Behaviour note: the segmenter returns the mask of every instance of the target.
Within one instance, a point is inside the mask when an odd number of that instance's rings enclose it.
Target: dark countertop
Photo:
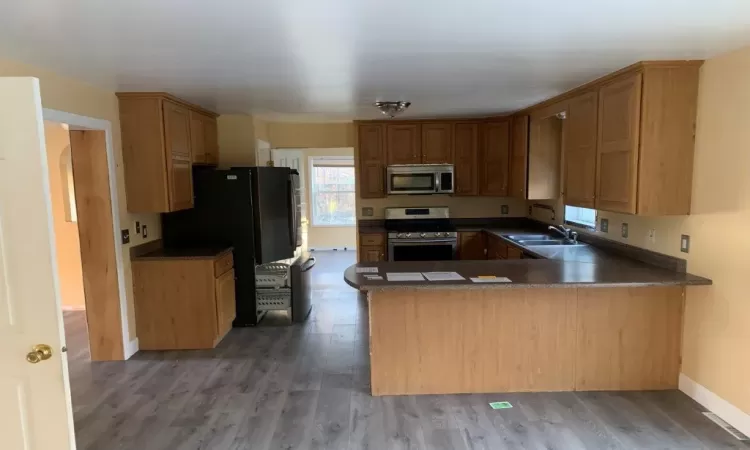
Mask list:
[[[182,248],[178,249],[172,248],[161,248],[133,258],[134,261],[141,260],[156,260],[179,259],[216,259],[233,250],[231,247],[218,247],[216,248]]]
[[[578,287],[587,286],[610,287],[625,287],[679,285],[711,285],[711,280],[686,273],[662,268],[611,253],[591,245],[575,246],[539,246],[521,247],[501,235],[539,232],[520,228],[495,229],[472,227],[458,231],[483,231],[496,235],[505,241],[540,259],[472,261],[398,262],[364,263],[351,266],[344,273],[345,282],[356,289],[367,290],[417,288],[464,289],[468,288],[491,289],[521,287]],[[387,282],[385,274],[389,272],[431,272],[456,272],[467,279],[462,281],[422,282]],[[378,267],[383,280],[367,280],[364,275],[356,272],[356,267]],[[512,283],[474,283],[468,278],[482,276],[508,277]]]

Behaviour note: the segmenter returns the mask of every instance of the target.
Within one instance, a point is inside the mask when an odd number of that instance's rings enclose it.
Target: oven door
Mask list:
[[[455,259],[456,249],[456,239],[434,240],[427,241],[423,240],[416,240],[400,239],[398,240],[388,240],[388,251],[389,261],[436,261],[451,260]]]
[[[387,185],[389,194],[428,194],[435,193],[437,189],[439,181],[435,172],[406,172],[399,170],[393,170],[389,169],[387,172]]]

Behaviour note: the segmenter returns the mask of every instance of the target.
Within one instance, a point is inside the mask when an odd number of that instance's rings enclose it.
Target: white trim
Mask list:
[[[112,126],[110,121],[102,119],[93,118],[51,109],[43,108],[43,119],[49,121],[68,124],[71,129],[82,129],[101,130],[105,131],[105,136],[111,200],[114,243],[120,307],[123,345],[123,351],[125,359],[129,358],[128,352],[131,340],[129,333],[128,312],[125,287],[124,264],[122,246],[120,242],[120,213],[118,195],[116,166],[112,136]]]
[[[136,336],[136,338],[128,342],[128,343],[125,347],[124,359],[126,360],[133,356],[134,355],[139,351],[139,340]]]
[[[85,305],[72,306],[70,305],[62,305],[61,308],[64,311],[85,311]]]
[[[740,431],[744,434],[750,436],[750,414],[746,413],[701,385],[691,379],[682,372],[679,377],[679,390],[685,393],[703,406]]]
[[[329,251],[350,252],[356,252],[355,246],[351,246],[353,247],[319,247],[309,248],[308,250],[313,253],[319,251]]]

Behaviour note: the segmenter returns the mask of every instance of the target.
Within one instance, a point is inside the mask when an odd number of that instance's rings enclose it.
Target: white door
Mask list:
[[[75,448],[66,354],[62,352],[64,337],[57,276],[45,145],[39,82],[34,78],[0,78],[0,201],[0,344],[0,448],[11,450],[66,450]],[[41,353],[30,353],[37,343],[51,346],[51,357],[36,363],[26,361],[40,359]]]
[[[308,246],[308,227],[309,221],[307,215],[307,194],[306,173],[303,165],[304,155],[301,150],[273,149],[271,150],[275,167],[289,167],[298,171],[300,175],[301,203],[302,219],[301,223],[302,227],[302,244],[301,249],[307,250]]]

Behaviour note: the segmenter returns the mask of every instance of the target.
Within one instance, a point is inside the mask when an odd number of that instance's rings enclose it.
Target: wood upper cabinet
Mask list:
[[[421,125],[421,163],[426,164],[452,164],[454,160],[453,153],[454,153],[453,140],[453,124],[449,123],[425,123]]]
[[[564,203],[568,205],[590,208],[595,208],[596,186],[596,179],[598,104],[598,91],[591,91],[579,95],[569,100],[566,119],[564,123],[565,131],[563,186]]]
[[[456,123],[454,127],[453,140],[454,152],[454,189],[455,195],[477,195],[478,191],[478,174],[479,136],[480,124],[476,123]]]
[[[484,143],[481,153],[482,157],[480,161],[480,194],[496,196],[508,196],[510,131],[510,121],[506,120],[499,122],[491,122],[485,123],[483,127]]]
[[[218,159],[217,131],[215,118],[209,112],[188,104],[165,93],[118,93],[128,211],[138,213],[162,213],[191,208],[193,204],[192,179],[192,166],[194,158],[200,163],[211,163]]]
[[[599,90],[598,115],[599,122],[597,148],[597,187],[596,209],[635,214],[637,210],[637,186],[641,103],[642,73],[635,73],[615,80],[605,85]]]
[[[192,162],[198,164],[206,162],[206,152],[205,121],[202,115],[194,111],[190,111],[190,132],[192,155]]]
[[[420,164],[422,160],[421,155],[421,128],[419,124],[388,124],[386,127],[386,139],[387,165],[402,164]]]
[[[511,127],[510,170],[510,182],[508,195],[515,198],[523,199],[527,199],[527,182],[528,160],[528,153],[529,115],[521,115],[512,117]]]
[[[459,260],[483,260],[487,259],[487,245],[485,232],[480,231],[474,232],[458,232],[458,249],[457,254]]]
[[[170,211],[174,211],[192,208],[194,204],[193,200],[192,179],[190,121],[190,112],[182,106],[169,101],[164,101],[165,140],[167,156],[169,195],[169,205]]]
[[[358,135],[357,142],[358,143],[359,191],[360,197],[365,198],[377,198],[385,196],[385,126],[380,124],[359,124],[357,131]]]
[[[218,133],[216,119],[207,115],[194,111],[190,111],[190,129],[192,158],[192,162],[196,164],[214,164],[218,163]]]

